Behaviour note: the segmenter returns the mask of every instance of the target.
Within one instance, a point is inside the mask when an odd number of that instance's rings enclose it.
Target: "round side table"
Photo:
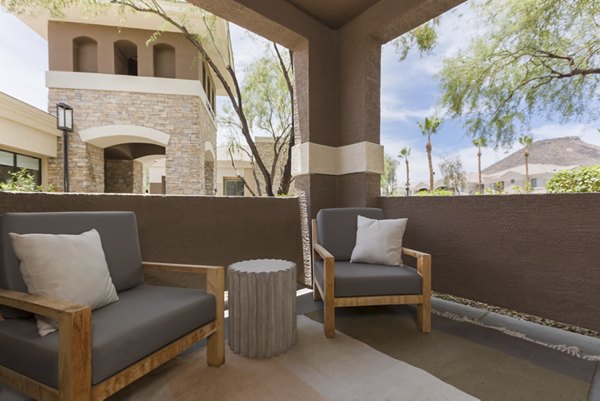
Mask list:
[[[268,358],[284,352],[290,348],[296,342],[296,266],[293,262],[271,259],[260,259],[238,262],[228,266],[229,314],[229,346],[234,353],[251,358]]]

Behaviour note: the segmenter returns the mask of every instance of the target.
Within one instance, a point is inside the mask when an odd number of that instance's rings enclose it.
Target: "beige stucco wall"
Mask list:
[[[48,26],[49,65],[50,71],[73,71],[73,39],[84,36],[94,39],[97,43],[97,73],[115,74],[115,66],[114,43],[119,40],[128,40],[137,45],[138,68],[138,76],[154,77],[154,64],[153,45],[158,44],[167,44],[175,47],[175,78],[197,80],[199,76],[201,65],[198,61],[196,50],[182,34],[167,32],[163,33],[155,42],[147,47],[146,42],[154,32],[149,30],[121,28],[110,26],[87,24],[79,24],[67,22],[49,21]]]
[[[48,159],[57,157],[57,138],[62,134],[56,127],[56,121],[55,117],[36,108],[0,92],[0,149],[40,158],[42,162],[42,185],[46,190],[48,186]]]

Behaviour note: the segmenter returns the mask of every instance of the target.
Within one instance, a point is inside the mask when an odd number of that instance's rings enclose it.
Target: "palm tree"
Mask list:
[[[487,138],[485,137],[479,137],[472,140],[473,145],[477,147],[478,149],[477,158],[478,156],[478,191],[482,193],[483,193],[482,171],[481,170],[481,158],[482,154],[481,149],[487,147]]]
[[[518,140],[520,144],[524,146],[525,166],[526,175],[525,186],[525,191],[530,193],[531,187],[529,179],[528,161],[529,153],[529,146],[533,143],[533,139],[532,135],[524,135],[520,137],[519,136]]]
[[[418,125],[421,130],[423,135],[427,137],[427,143],[426,148],[428,160],[430,176],[430,192],[434,192],[434,175],[431,154],[432,147],[431,142],[431,135],[436,133],[438,128],[441,124],[441,122],[437,117],[434,116],[430,117],[426,117],[423,123],[417,122]]]
[[[410,182],[409,163],[408,156],[409,156],[411,152],[411,148],[409,147],[405,147],[401,149],[399,157],[401,157],[405,159],[406,167],[406,193],[408,197],[410,194]]]

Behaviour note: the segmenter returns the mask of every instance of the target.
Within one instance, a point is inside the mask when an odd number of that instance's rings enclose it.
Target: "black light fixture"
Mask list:
[[[73,132],[73,111],[72,107],[64,103],[57,103],[57,128],[63,132],[63,166],[64,188],[64,192],[69,192],[69,180],[68,157],[68,132]]]

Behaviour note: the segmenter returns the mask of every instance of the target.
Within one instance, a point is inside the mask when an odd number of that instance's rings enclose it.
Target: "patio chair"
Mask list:
[[[416,269],[406,265],[392,266],[349,262],[356,243],[357,233],[357,217],[361,216],[371,219],[383,220],[384,216],[382,209],[368,208],[336,208],[320,210],[312,223],[313,275],[313,296],[315,300],[322,299],[324,304],[325,337],[335,337],[335,308],[358,306],[403,304],[417,304],[418,329],[424,333],[429,333],[431,328],[431,255],[402,247],[402,254],[416,258]]]
[[[207,358],[209,366],[220,366],[224,361],[224,330],[223,323],[224,267],[149,263],[142,262],[135,215],[129,212],[66,212],[62,213],[6,213],[0,219],[0,311],[4,318],[0,323],[0,381],[37,400],[84,401],[105,399],[139,378],[155,369],[202,339],[208,338]],[[115,302],[95,310],[69,301],[28,294],[27,289],[9,233],[78,234],[93,229],[99,233],[108,269],[119,299]],[[156,286],[144,284],[144,271],[158,271],[206,274],[206,291],[198,289]],[[38,332],[34,314],[58,320],[58,331],[42,336]],[[86,260],[81,260],[81,268],[86,269]]]

